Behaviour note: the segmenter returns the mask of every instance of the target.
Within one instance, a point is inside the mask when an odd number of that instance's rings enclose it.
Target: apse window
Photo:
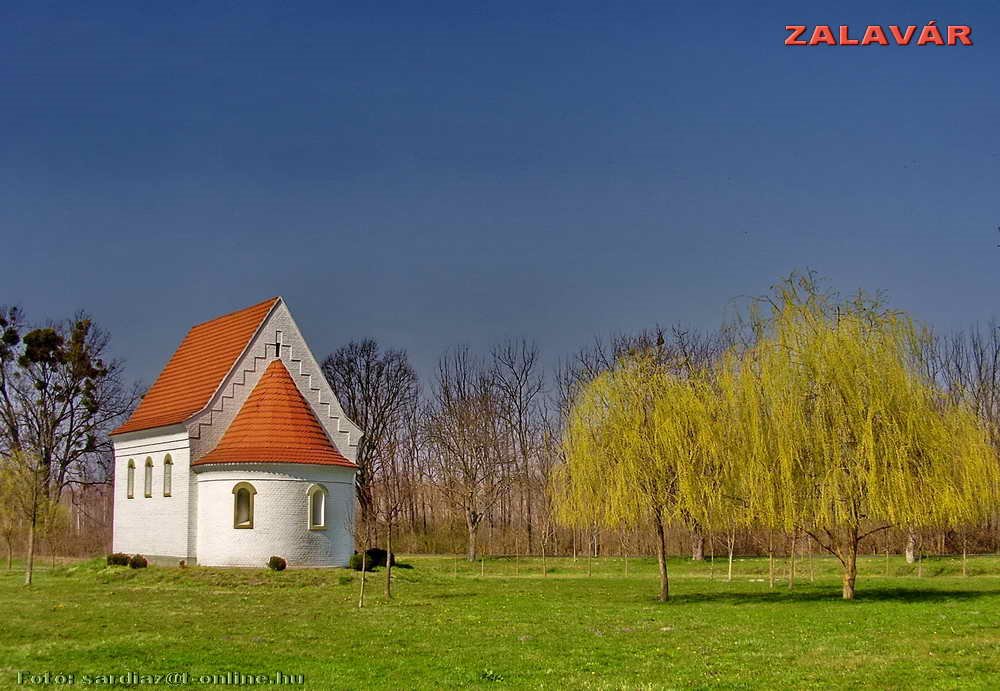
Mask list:
[[[233,488],[234,500],[234,528],[239,529],[253,529],[254,505],[254,498],[256,491],[254,487],[248,483],[239,483]]]
[[[134,498],[135,470],[135,464],[133,459],[129,459],[127,467],[127,498],[131,499]]]
[[[324,530],[326,527],[326,506],[327,492],[326,488],[321,485],[314,485],[309,489],[308,496],[308,524],[310,530]]]
[[[151,457],[147,457],[145,464],[144,483],[144,495],[147,499],[152,497],[153,461]]]
[[[171,456],[169,454],[164,457],[163,480],[163,497],[170,497],[172,493],[172,468],[173,464]]]

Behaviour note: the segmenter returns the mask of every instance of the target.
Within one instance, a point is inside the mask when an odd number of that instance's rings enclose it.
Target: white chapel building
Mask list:
[[[346,566],[353,549],[355,458],[361,430],[347,418],[282,299],[278,297],[192,327],[130,418],[113,432],[115,462],[113,548],[115,552],[140,553],[155,560],[217,566],[264,566],[271,555],[284,557],[290,566]]]

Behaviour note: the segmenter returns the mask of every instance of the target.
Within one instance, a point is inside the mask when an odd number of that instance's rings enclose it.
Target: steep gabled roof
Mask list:
[[[228,428],[216,448],[192,464],[259,462],[295,463],[333,465],[355,468],[355,464],[342,455],[329,439],[310,406],[300,392],[282,361],[274,360],[269,365]]]
[[[129,419],[111,434],[119,434],[181,423],[207,406],[211,398],[274,306],[281,298],[275,297],[247,308],[198,324],[191,329]]]

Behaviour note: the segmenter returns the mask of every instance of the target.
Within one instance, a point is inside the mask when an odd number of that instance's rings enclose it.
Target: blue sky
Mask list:
[[[285,296],[318,357],[349,339],[372,335],[387,345],[406,348],[425,375],[443,348],[462,342],[481,350],[506,337],[534,337],[551,362],[602,334],[676,322],[715,327],[739,297],[759,293],[793,269],[814,268],[843,291],[885,289],[895,304],[946,330],[1000,315],[1000,4],[985,2],[806,3],[420,3],[161,3],[159,8],[107,3],[5,3],[0,6],[0,247],[0,303],[19,303],[37,320],[86,309],[114,333],[114,348],[135,378],[150,381],[191,324],[279,293]],[[972,24],[974,47],[791,48],[783,46],[785,24],[923,24]]]

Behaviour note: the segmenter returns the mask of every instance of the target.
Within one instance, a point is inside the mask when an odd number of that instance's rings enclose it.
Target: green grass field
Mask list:
[[[622,559],[548,559],[549,573],[542,577],[540,560],[487,559],[484,567],[444,557],[407,557],[413,569],[395,571],[395,599],[383,600],[383,573],[369,575],[367,607],[358,610],[359,574],[343,570],[234,570],[151,567],[144,571],[105,567],[99,560],[39,571],[33,588],[23,588],[21,572],[0,572],[0,687],[16,687],[18,672],[108,675],[188,672],[194,675],[227,673],[304,675],[307,688],[424,688],[472,686],[570,688],[793,687],[1000,688],[1000,557],[970,558],[968,577],[962,577],[959,559],[927,559],[920,577],[899,558],[866,557],[860,565],[858,600],[844,603],[834,562],[818,559],[798,562],[795,590],[780,582],[770,590],[765,559],[737,560],[735,580],[726,583],[724,560],[697,565],[681,559],[671,563],[673,600],[657,603],[655,560],[630,560],[628,577]]]

